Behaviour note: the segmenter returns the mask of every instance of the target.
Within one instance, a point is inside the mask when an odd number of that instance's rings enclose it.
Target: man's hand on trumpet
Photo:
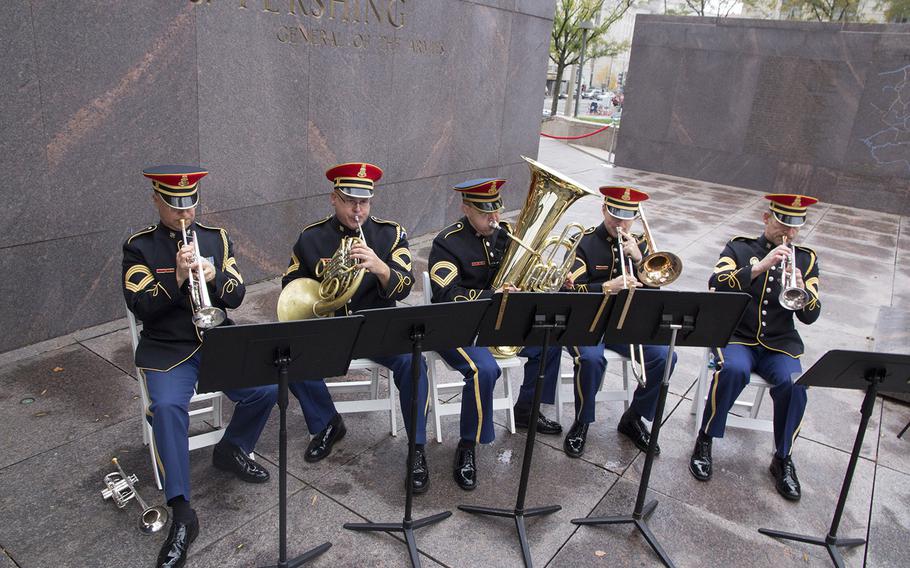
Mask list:
[[[636,265],[640,263],[643,258],[636,239],[631,235],[619,228],[617,228],[617,233],[622,244],[624,254],[627,258],[631,258]]]
[[[183,245],[177,253],[175,260],[175,274],[178,287],[181,287],[188,277],[191,270],[194,274],[197,269],[197,263],[193,261],[195,253],[193,245]],[[213,265],[206,259],[201,259],[204,277],[206,282],[211,282],[215,277],[215,270]]]

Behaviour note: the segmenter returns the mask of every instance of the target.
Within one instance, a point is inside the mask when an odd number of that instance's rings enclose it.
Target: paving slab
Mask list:
[[[125,328],[81,341],[81,345],[130,376],[136,379],[138,374],[135,365],[134,354],[131,341],[129,328]]]
[[[520,564],[521,555],[514,523],[509,519],[476,516],[456,510],[458,503],[510,508],[514,506],[526,438],[523,434],[510,435],[503,428],[497,428],[494,445],[481,447],[478,453],[478,488],[468,494],[455,485],[451,471],[456,442],[427,445],[427,455],[432,480],[428,493],[414,498],[414,518],[446,510],[453,510],[453,516],[439,524],[419,530],[418,543],[421,550],[444,564],[455,566],[515,566]],[[617,477],[612,473],[581,461],[566,462],[562,452],[539,443],[535,447],[526,503],[528,507],[556,504],[563,506],[562,511],[543,517],[534,518],[528,522],[528,532],[534,564],[544,565],[573,531],[568,519],[587,514]],[[404,444],[387,441],[333,471],[331,475],[316,481],[316,487],[371,521],[397,521],[403,515],[404,497],[403,486],[407,448]]]
[[[80,345],[73,345],[58,350],[26,359],[0,368],[0,413],[3,417],[5,435],[0,438],[0,468],[4,467],[75,440],[136,415],[135,396],[135,380]]]
[[[79,440],[0,470],[0,540],[20,566],[38,568],[48,566],[66,567],[151,565],[166,535],[164,531],[152,537],[140,534],[135,526],[141,513],[138,504],[132,502],[123,511],[101,497],[104,476],[114,470],[109,460],[116,455],[126,472],[140,477],[137,489],[150,506],[164,502],[164,494],[155,489],[147,450],[142,446],[137,417],[103,429]],[[202,449],[191,453],[192,503],[200,518],[201,530],[195,545],[199,549],[240,527],[277,503],[278,486],[275,468],[271,468],[274,478],[266,484],[247,484],[211,467],[211,449]],[[289,477],[289,493],[299,491],[303,483]]]
[[[373,534],[357,534],[343,529],[342,524],[349,522],[363,522],[362,518],[321,493],[309,488],[291,495],[287,504],[287,556],[289,560],[328,541],[333,545],[326,553],[307,563],[308,567],[384,567],[405,566],[408,561],[406,546],[383,533]],[[205,547],[194,546],[187,565],[196,568],[214,567],[221,568],[275,565],[278,560],[278,537],[279,513],[276,505]],[[429,567],[440,566],[425,555],[421,555],[421,565]]]
[[[900,439],[896,436],[910,421],[910,405],[891,400],[880,400],[883,408],[878,444],[878,464],[901,472],[910,476],[910,428]]]
[[[869,530],[866,561],[866,566],[910,566],[910,500],[910,475],[896,471],[886,467],[879,466],[876,470],[875,481],[875,492],[870,514],[872,522]],[[838,536],[860,538],[865,538],[864,534],[854,531],[838,531]]]
[[[824,566],[821,559],[811,558],[799,551],[763,536],[753,528],[684,503],[662,494],[649,492],[648,501],[657,499],[658,507],[649,519],[649,526],[674,564],[679,567],[726,566],[740,566],[776,568],[789,567]],[[553,568],[584,566],[596,567],[621,566],[660,566],[658,557],[636,529],[631,525],[580,526],[547,567]],[[589,517],[604,517],[631,514],[637,495],[638,485],[620,478]]]

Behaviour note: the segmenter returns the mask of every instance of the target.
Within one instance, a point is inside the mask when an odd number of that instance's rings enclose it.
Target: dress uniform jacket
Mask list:
[[[408,295],[414,283],[411,258],[405,230],[395,222],[370,217],[361,226],[367,245],[390,267],[390,277],[387,289],[383,290],[375,274],[366,273],[358,289],[347,305],[336,311],[334,315],[346,315],[363,309],[391,307]],[[297,278],[305,277],[322,281],[316,274],[317,266],[328,261],[334,255],[340,244],[342,237],[359,237],[359,232],[348,229],[333,215],[304,228],[294,246],[290,264],[282,280],[282,288]]]
[[[132,235],[123,246],[123,292],[128,307],[144,325],[135,357],[137,367],[149,370],[167,371],[190,357],[199,349],[203,340],[199,331],[192,322],[192,312],[187,279],[181,287],[177,287],[175,265],[176,255],[182,243],[182,234],[163,225],[153,225]],[[237,268],[232,245],[225,230],[194,223],[190,227],[198,241],[201,254],[211,262],[215,269],[215,279],[207,284],[212,305],[223,309],[236,308],[242,302],[245,292],[243,280]]]
[[[577,291],[582,292],[602,292],[604,283],[622,275],[618,245],[618,240],[610,235],[602,223],[595,227],[588,229],[581,237],[571,275]],[[638,235],[633,235],[638,242],[638,247],[644,257],[649,252],[646,242]]]
[[[794,325],[793,315],[806,324],[811,324],[818,319],[821,309],[819,297],[819,267],[815,251],[807,247],[796,246],[796,265],[802,272],[806,290],[809,294],[809,300],[803,309],[794,311],[783,308],[779,302],[782,277],[779,265],[752,280],[751,268],[776,247],[763,236],[757,238],[735,237],[725,245],[708,285],[721,291],[742,291],[750,294],[752,298],[729,343],[753,346],[760,345],[770,350],[785,353],[793,357],[799,357],[804,351],[803,343]]]
[[[432,302],[460,301],[491,297],[494,292],[491,288],[491,283],[498,269],[509,240],[505,232],[511,230],[507,223],[501,223],[502,229],[485,238],[474,231],[467,218],[463,218],[447,227],[436,236],[433,242],[428,263],[433,292]]]

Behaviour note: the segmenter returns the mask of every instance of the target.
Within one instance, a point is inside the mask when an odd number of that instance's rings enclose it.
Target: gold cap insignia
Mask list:
[[[493,181],[491,186],[490,193],[497,191],[497,188],[496,181]]]
[[[360,169],[357,174],[357,177],[361,178],[365,178],[366,176],[366,164],[362,164]]]
[[[628,201],[631,199],[631,190],[628,188],[626,188],[624,193],[621,200]]]
[[[188,176],[186,175],[182,175],[178,183],[179,188],[180,187],[186,187],[188,184]]]
[[[801,196],[798,195],[792,205],[794,206],[792,207],[801,207]]]

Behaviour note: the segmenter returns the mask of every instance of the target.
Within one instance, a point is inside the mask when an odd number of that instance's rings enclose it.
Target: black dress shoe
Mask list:
[[[338,441],[343,438],[346,433],[346,428],[340,414],[336,414],[326,428],[315,435],[308,445],[305,454],[305,461],[310,462],[317,462],[328,456],[331,452],[333,445]]]
[[[456,482],[463,490],[469,491],[475,489],[477,485],[475,448],[471,447],[457,447],[455,455],[453,474]]]
[[[414,494],[422,494],[427,491],[430,481],[429,472],[424,449],[420,448],[415,448],[415,457],[412,472],[412,487]]]
[[[252,459],[240,448],[225,442],[219,442],[215,447],[213,453],[213,464],[216,468],[233,473],[240,479],[247,482],[256,483],[263,483],[268,481],[270,477],[269,472],[260,464]]]
[[[580,458],[584,453],[584,449],[589,426],[589,423],[582,423],[576,420],[570,429],[564,441],[564,450],[567,456],[574,458]]]
[[[712,456],[711,452],[712,444],[712,438],[704,435],[700,433],[696,441],[695,446],[689,464],[689,471],[697,480],[704,481],[710,480],[712,476]]]
[[[536,429],[538,433],[549,435],[555,435],[562,433],[562,426],[557,422],[549,419],[539,412]],[[524,409],[520,408],[516,405],[513,409],[515,416],[516,428],[526,429],[529,427],[530,417],[531,413],[529,409]]]
[[[184,523],[173,521],[167,538],[159,553],[156,566],[159,568],[180,568],[185,564],[190,544],[197,538],[199,531],[199,523],[194,511],[192,522]]]
[[[776,489],[783,497],[789,500],[796,501],[800,500],[801,494],[801,487],[795,471],[795,465],[790,457],[780,458],[775,455],[773,458],[769,468],[776,481]]]
[[[630,408],[622,416],[617,426],[617,430],[629,438],[639,450],[647,452],[650,441],[650,434],[641,419]],[[655,456],[660,454],[659,444],[655,449]]]

